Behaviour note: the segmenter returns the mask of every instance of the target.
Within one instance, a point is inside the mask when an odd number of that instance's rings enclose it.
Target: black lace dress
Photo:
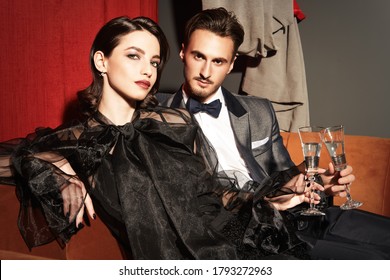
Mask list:
[[[56,129],[41,129],[25,138],[13,140],[0,144],[0,183],[15,184],[21,205],[18,223],[23,237],[30,248],[56,240],[63,245],[76,233],[75,215],[81,207],[83,200],[70,199],[76,186],[71,182],[75,179],[82,181],[92,199],[96,212],[122,246],[127,258],[144,259],[241,259],[306,257],[306,244],[297,238],[286,214],[277,212],[265,198],[293,194],[296,190],[284,189],[280,187],[295,174],[295,169],[278,173],[261,183],[249,182],[243,190],[239,190],[233,180],[216,172],[217,164],[216,157],[193,119],[182,110],[159,107],[152,109],[137,110],[131,123],[121,126],[114,125],[101,114],[97,113],[84,123],[60,127]],[[61,168],[64,163],[69,163],[77,175],[65,174]]]

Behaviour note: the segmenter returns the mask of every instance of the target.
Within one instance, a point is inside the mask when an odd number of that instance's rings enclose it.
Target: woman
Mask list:
[[[15,183],[21,204],[19,227],[28,247],[39,246],[55,239],[64,244],[82,227],[84,207],[93,219],[98,215],[108,227],[122,247],[126,258],[147,259],[233,259],[245,257],[261,257],[283,253],[294,254],[303,243],[290,233],[279,211],[308,200],[304,193],[303,175],[295,176],[294,170],[283,172],[260,185],[254,182],[247,186],[248,191],[238,191],[233,180],[215,172],[217,164],[214,154],[194,121],[185,111],[159,107],[153,95],[157,89],[162,70],[168,55],[168,46],[165,36],[156,23],[145,17],[134,18],[120,17],[110,21],[98,32],[91,48],[90,59],[93,81],[89,87],[79,93],[79,99],[87,119],[83,123],[51,129],[38,130],[24,139],[15,140],[0,144],[0,177],[2,183]],[[282,185],[288,181],[286,188],[275,188],[275,184]]]

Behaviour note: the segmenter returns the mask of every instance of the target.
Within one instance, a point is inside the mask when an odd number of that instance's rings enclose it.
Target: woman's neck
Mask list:
[[[120,98],[116,100],[112,97],[108,98],[104,98],[104,94],[98,107],[99,112],[109,119],[113,124],[118,125],[123,125],[129,122],[131,122],[133,115],[135,111],[136,103],[135,101],[131,104]]]

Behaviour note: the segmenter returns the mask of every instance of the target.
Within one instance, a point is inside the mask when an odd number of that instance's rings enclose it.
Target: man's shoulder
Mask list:
[[[245,102],[253,102],[264,103],[268,103],[270,102],[269,99],[256,96],[248,95],[243,95],[235,93],[230,93],[233,95],[238,99],[241,101],[241,100]]]
[[[246,95],[242,95],[234,93],[230,93],[244,106],[254,107],[253,106],[259,107],[257,106],[267,107],[271,106],[271,102],[269,99],[256,96]]]
[[[155,95],[159,103],[160,104],[162,105],[167,103],[167,102],[172,100],[174,97],[176,93],[177,92],[170,92],[172,93],[164,92],[157,92]]]

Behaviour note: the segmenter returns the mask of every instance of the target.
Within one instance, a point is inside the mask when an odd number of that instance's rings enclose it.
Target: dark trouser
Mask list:
[[[298,217],[298,230],[297,235],[312,246],[310,254],[313,259],[335,259],[339,260],[356,259],[361,259],[365,260],[374,259],[390,259],[390,218],[359,210],[348,210],[344,211],[337,207],[331,207],[326,210],[326,216],[322,217]]]

